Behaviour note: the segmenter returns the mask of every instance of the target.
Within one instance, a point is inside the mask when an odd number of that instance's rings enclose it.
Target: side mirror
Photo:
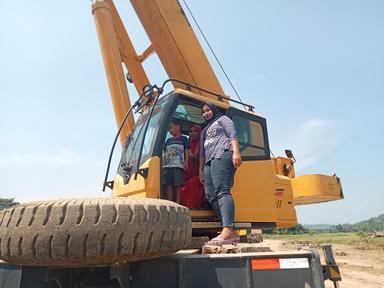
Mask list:
[[[285,153],[288,158],[293,160],[293,164],[294,162],[295,164],[296,160],[292,152],[292,150],[285,150]]]

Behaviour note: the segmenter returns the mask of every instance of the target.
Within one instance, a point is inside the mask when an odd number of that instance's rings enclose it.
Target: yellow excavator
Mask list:
[[[142,53],[137,53],[112,0],[92,0],[92,13],[94,18],[118,129],[113,147],[120,139],[122,154],[114,181],[108,181],[109,162],[103,189],[111,187],[113,198],[65,199],[27,203],[0,212],[0,259],[13,263],[38,266],[67,266],[102,265],[135,261],[169,255],[189,245],[192,234],[201,235],[213,233],[221,228],[221,223],[212,210],[205,206],[190,208],[162,199],[162,156],[170,120],[177,119],[181,124],[182,134],[186,135],[192,125],[204,125],[200,107],[203,102],[213,103],[234,122],[238,137],[243,164],[237,171],[232,192],[236,208],[235,221],[238,229],[294,227],[297,223],[295,206],[338,200],[344,198],[339,177],[316,174],[296,176],[294,166],[295,159],[291,150],[286,150],[286,157],[271,157],[266,120],[255,113],[253,106],[233,99],[225,94],[178,0],[130,0],[151,42],[150,46]],[[153,54],[157,54],[169,78],[161,85],[155,85],[149,80],[142,63]],[[136,86],[137,100],[131,102],[128,93],[127,82]],[[163,92],[170,87],[174,88],[168,93]],[[135,122],[133,113],[139,115]],[[124,65],[128,73],[124,74]]]
[[[190,127],[195,124],[203,125],[204,121],[200,109],[201,103],[207,101],[216,105],[233,120],[238,134],[243,165],[236,173],[233,195],[236,206],[236,214],[235,219],[238,227],[291,227],[297,224],[295,206],[335,200],[343,198],[340,182],[336,176],[314,175],[295,176],[294,158],[291,152],[287,151],[288,157],[271,158],[267,129],[266,120],[253,112],[253,106],[233,100],[226,96],[179,2],[175,0],[131,0],[132,4],[152,44],[141,55],[137,54],[112,1],[105,1],[95,1],[92,7],[117,122],[119,128],[131,105],[128,95],[122,62],[128,71],[130,80],[135,86],[139,95],[143,95],[140,101],[146,101],[152,105],[144,105],[139,119],[135,124],[131,113],[121,129],[120,138],[124,148],[118,172],[113,182],[109,182],[109,186],[113,188],[113,196],[122,197],[161,198],[161,158],[169,123],[174,117],[180,121],[183,134],[187,134]],[[158,99],[159,89],[151,85],[142,65],[143,61],[153,53],[157,54],[170,79],[169,84],[174,86],[174,90]],[[213,228],[219,225],[212,210],[200,208],[191,210],[193,228]],[[239,104],[246,109],[238,109]]]

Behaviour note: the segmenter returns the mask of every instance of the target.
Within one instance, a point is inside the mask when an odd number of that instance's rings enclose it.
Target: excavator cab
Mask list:
[[[145,109],[137,120],[136,124],[124,143],[122,155],[113,186],[113,196],[128,197],[163,198],[162,171],[162,158],[165,142],[169,136],[168,127],[171,120],[176,119],[180,122],[182,135],[188,136],[188,132],[191,126],[196,124],[203,128],[205,122],[200,109],[202,103],[209,101],[219,107],[221,113],[226,115],[233,120],[238,136],[243,163],[236,173],[232,192],[236,207],[235,221],[238,228],[266,228],[294,226],[297,220],[295,210],[292,201],[292,192],[289,177],[280,177],[276,174],[274,162],[271,158],[268,139],[266,120],[252,112],[237,108],[222,99],[208,99],[200,95],[187,90],[177,89],[172,92],[159,98],[152,106]],[[207,229],[214,230],[220,228],[220,223],[216,216],[203,200],[200,207],[190,207],[194,229]],[[246,106],[251,111],[252,106]]]

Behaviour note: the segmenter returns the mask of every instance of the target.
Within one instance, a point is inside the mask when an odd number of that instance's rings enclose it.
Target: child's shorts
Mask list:
[[[184,179],[184,169],[180,168],[163,168],[163,184],[166,185],[171,185],[178,186],[184,184],[185,180]]]

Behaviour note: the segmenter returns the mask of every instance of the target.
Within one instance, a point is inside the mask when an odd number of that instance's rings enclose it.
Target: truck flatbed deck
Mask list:
[[[182,287],[186,288],[193,287],[251,287],[264,288],[271,287],[280,288],[284,287],[293,288],[324,288],[324,282],[330,269],[321,265],[319,254],[314,250],[287,251],[281,252],[260,252],[229,254],[212,254],[208,255],[196,254],[197,250],[182,250],[170,256],[157,259],[118,264],[109,266],[75,267],[68,268],[62,267],[34,267],[13,265],[0,261],[0,288],[37,288],[50,288],[57,287],[61,288],[74,287],[136,288],[163,287],[171,288]]]

